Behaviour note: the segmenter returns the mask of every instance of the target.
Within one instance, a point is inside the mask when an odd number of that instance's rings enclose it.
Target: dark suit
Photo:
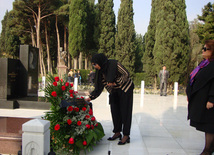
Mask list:
[[[160,70],[159,74],[160,82],[160,95],[166,95],[167,93],[167,83],[169,76],[169,72],[166,70]]]
[[[190,119],[190,124],[191,126],[191,121],[197,124],[198,123],[207,124],[214,124],[214,108],[212,108],[208,110],[206,107],[206,105],[208,101],[212,103],[214,103],[214,62],[210,62],[210,64],[200,70],[199,71],[196,75],[193,83],[191,87],[189,83],[187,86],[186,93],[187,93],[188,101],[188,119]],[[197,130],[197,126],[193,125],[194,126],[195,126]],[[208,132],[210,131],[206,131],[204,132]]]

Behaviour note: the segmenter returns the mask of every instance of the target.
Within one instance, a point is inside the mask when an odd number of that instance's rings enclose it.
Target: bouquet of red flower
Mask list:
[[[45,89],[45,95],[49,102],[51,102],[51,111],[46,113],[45,118],[51,122],[50,129],[52,140],[51,145],[54,151],[61,150],[71,154],[79,154],[81,150],[86,150],[90,151],[95,144],[104,136],[104,131],[102,126],[96,119],[93,115],[93,111],[89,105],[84,99],[83,97],[78,97],[78,92],[73,91],[73,84],[66,82],[68,80],[60,80],[59,77],[54,77],[48,74],[47,79],[48,83]]]

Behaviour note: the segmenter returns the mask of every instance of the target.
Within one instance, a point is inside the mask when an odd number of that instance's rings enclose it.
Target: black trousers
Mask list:
[[[133,86],[129,88],[129,89],[126,93],[120,89],[118,89],[113,92],[109,95],[109,102],[110,104],[112,117],[114,129],[113,130],[114,133],[123,131],[123,135],[130,135],[131,124],[132,120],[133,99],[133,87],[135,86]]]

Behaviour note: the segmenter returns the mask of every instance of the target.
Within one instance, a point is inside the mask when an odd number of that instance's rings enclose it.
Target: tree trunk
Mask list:
[[[157,76],[155,76],[154,81],[154,82],[153,86],[155,91],[157,90],[157,86],[156,88],[157,84]]]
[[[79,60],[79,69],[82,69],[82,57],[83,53],[81,52],[80,51]]]
[[[40,71],[42,76],[44,76],[42,61],[41,47],[40,44],[40,28],[41,14],[41,9],[40,2],[38,6],[38,11],[36,24],[36,28],[37,42],[37,48],[39,48],[39,57]]]
[[[31,34],[32,46],[35,47],[36,47],[36,43],[34,33],[34,29],[30,21],[30,19],[28,19],[29,24],[31,29]]]
[[[57,41],[57,66],[61,65],[60,64],[60,39],[58,27],[58,18],[56,14],[56,21],[55,25],[56,27]]]
[[[87,69],[88,66],[87,61],[87,57],[85,55],[85,61],[84,59],[85,63],[84,69],[88,70]]]
[[[40,38],[40,43],[41,57],[41,61],[43,72],[44,74],[42,75],[46,76],[46,71],[44,62],[44,58],[43,56],[44,54],[43,53],[42,42]]]
[[[71,69],[71,56],[69,52],[68,53],[68,69]]]
[[[52,65],[50,54],[49,40],[49,36],[51,35],[48,35],[47,24],[46,20],[45,23],[45,35],[46,41],[47,55],[47,59],[48,73],[52,74],[53,76]]]
[[[64,26],[64,51],[68,52],[67,51],[67,33],[66,26]]]
[[[67,30],[65,24],[64,26],[64,51],[66,51],[67,55],[67,61],[65,65],[68,67],[68,56],[69,54],[67,48]]]
[[[76,56],[74,59],[73,57],[74,63],[74,69],[77,69],[77,64],[78,60]]]
[[[32,28],[31,34],[32,42],[32,46],[35,47],[36,47],[36,43],[33,29]]]

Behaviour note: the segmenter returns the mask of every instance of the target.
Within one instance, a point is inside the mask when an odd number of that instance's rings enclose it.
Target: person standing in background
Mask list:
[[[164,95],[165,97],[167,94],[167,81],[169,77],[169,73],[166,69],[166,67],[164,64],[162,71],[161,69],[159,73],[160,83],[160,96]]]
[[[79,69],[77,73],[78,81],[79,85],[81,85],[81,76],[80,71]]]
[[[70,83],[74,81],[73,76],[73,70],[71,68],[68,74],[68,82],[70,82]]]
[[[93,86],[94,84],[95,72],[94,73],[91,69],[90,71],[90,74],[88,74],[88,81],[89,85]]]

